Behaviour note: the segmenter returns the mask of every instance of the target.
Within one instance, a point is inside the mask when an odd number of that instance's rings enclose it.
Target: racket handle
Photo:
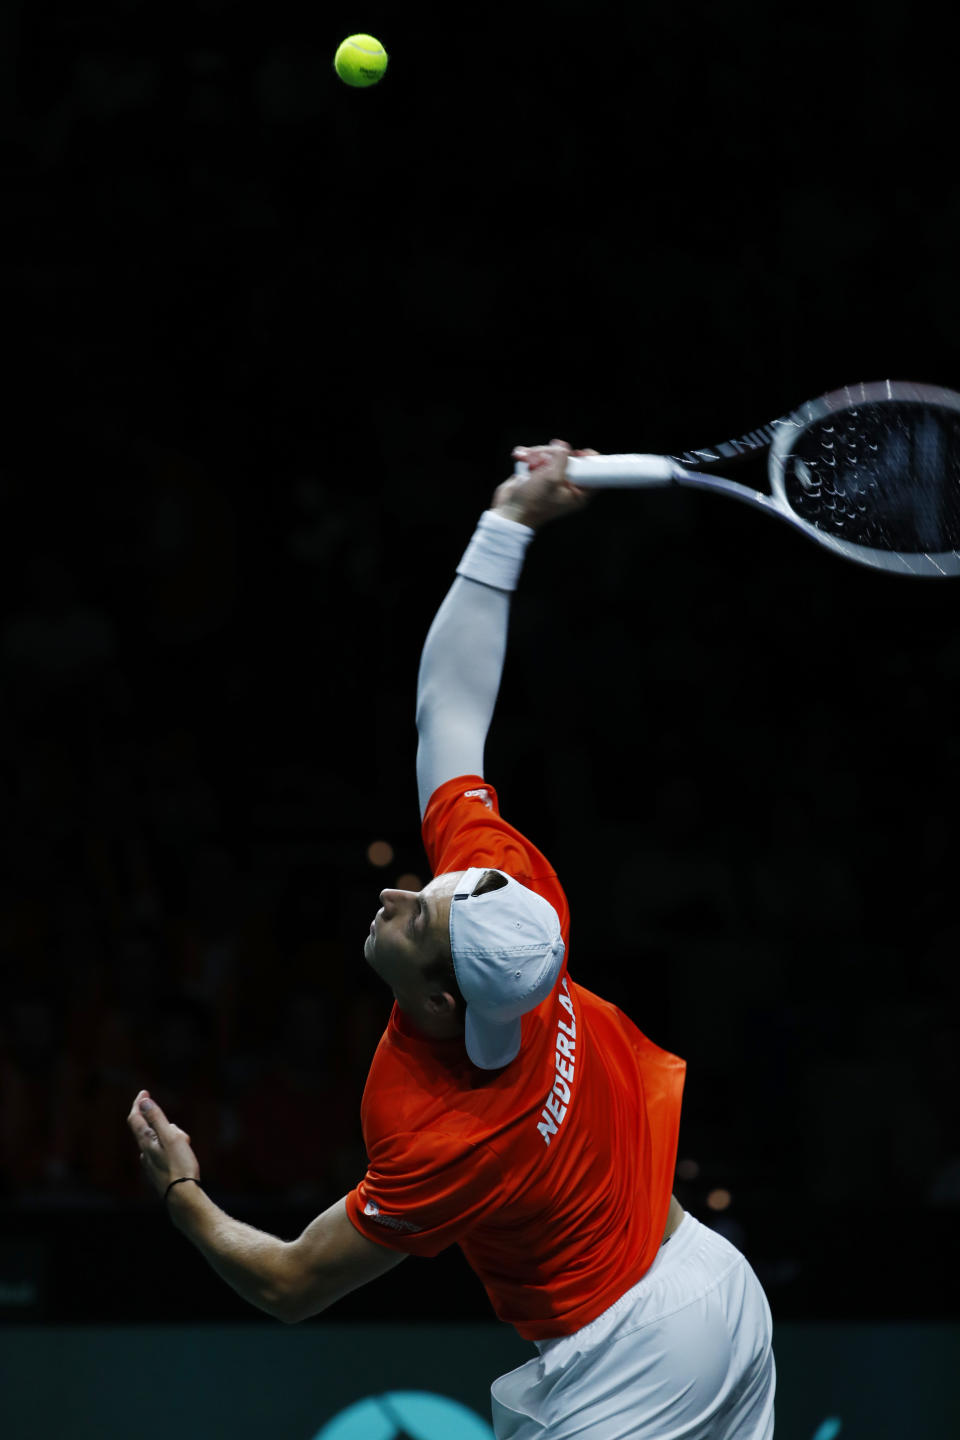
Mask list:
[[[628,488],[665,485],[674,480],[679,468],[668,457],[650,454],[622,454],[568,458],[566,466],[566,477],[580,488]],[[518,462],[513,473],[518,476],[527,476],[528,468],[524,462]]]

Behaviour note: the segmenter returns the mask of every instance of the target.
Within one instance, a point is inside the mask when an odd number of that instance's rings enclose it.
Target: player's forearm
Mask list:
[[[286,1315],[287,1243],[234,1219],[221,1210],[197,1184],[175,1186],[170,1192],[167,1204],[173,1223],[196,1247],[219,1276],[245,1300],[277,1319],[284,1320]]]
[[[421,657],[417,688],[418,778],[422,810],[434,788],[453,775],[482,773],[484,746],[500,686],[506,652],[511,593],[517,582],[532,529],[486,512],[458,567],[458,576],[441,605],[428,634]]]

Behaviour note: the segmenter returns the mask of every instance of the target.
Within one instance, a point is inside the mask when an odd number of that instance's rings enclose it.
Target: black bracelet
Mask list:
[[[165,1204],[170,1191],[175,1185],[189,1181],[200,1185],[200,1180],[196,1177],[181,1177],[171,1182],[167,1187],[164,1196]]]

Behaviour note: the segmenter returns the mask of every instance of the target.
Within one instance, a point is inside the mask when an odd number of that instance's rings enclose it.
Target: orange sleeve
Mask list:
[[[524,883],[555,878],[555,872],[545,856],[501,816],[496,789],[478,775],[452,778],[439,787],[430,798],[422,823],[423,842],[433,873],[438,874],[472,866],[502,869]]]
[[[431,1258],[459,1240],[485,1215],[497,1207],[503,1168],[490,1147],[469,1145],[455,1136],[429,1129],[423,1132],[393,1135],[379,1146],[370,1161],[366,1177],[346,1197],[347,1214],[355,1227],[370,1240],[407,1253]]]

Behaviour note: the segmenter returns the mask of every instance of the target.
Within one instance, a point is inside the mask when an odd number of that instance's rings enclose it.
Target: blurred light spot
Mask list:
[[[717,1188],[709,1192],[706,1198],[706,1203],[709,1208],[715,1211],[722,1211],[728,1209],[732,1202],[732,1194],[727,1189],[721,1188]]]
[[[384,867],[390,864],[394,858],[394,850],[388,842],[382,840],[378,840],[371,843],[366,852],[369,863],[377,867]]]
[[[842,1428],[842,1421],[837,1417],[830,1417],[823,1421],[814,1434],[813,1440],[835,1440],[835,1438],[840,1432]]]
[[[678,1162],[676,1169],[678,1177],[683,1180],[695,1180],[698,1176],[700,1172],[699,1163],[692,1159],[683,1159]]]
[[[404,873],[397,877],[395,884],[395,888],[404,890],[415,891],[419,891],[422,887],[422,883],[420,877],[414,873]]]

